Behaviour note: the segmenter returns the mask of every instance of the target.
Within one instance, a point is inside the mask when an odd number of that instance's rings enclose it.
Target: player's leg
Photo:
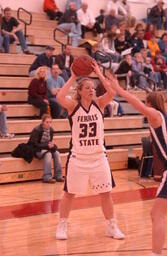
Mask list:
[[[114,217],[114,209],[112,200],[111,196],[111,192],[106,192],[104,193],[100,193],[101,203],[102,210],[105,218],[107,222],[107,227],[106,232],[107,236],[117,239],[124,239],[125,237],[125,236],[118,227],[117,224],[116,219]]]
[[[165,240],[166,226],[167,207],[167,198],[157,198],[154,203],[153,208],[151,213],[152,219],[152,249],[154,254],[157,255],[161,255],[161,254]]]
[[[65,192],[61,201],[60,206],[60,216],[59,223],[57,227],[56,234],[56,238],[60,240],[66,240],[67,238],[67,220],[69,216],[73,199],[75,195],[67,192]]]

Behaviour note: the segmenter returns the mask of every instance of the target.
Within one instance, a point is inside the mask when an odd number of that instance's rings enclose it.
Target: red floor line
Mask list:
[[[52,200],[48,201],[44,201],[28,203],[21,204],[17,205],[3,206],[0,207],[0,220],[2,220],[14,218],[18,218],[44,214],[53,213],[57,212],[58,210],[60,200]],[[154,188],[147,188],[143,189],[126,191],[120,192],[112,193],[112,197],[115,204],[128,203],[132,202],[145,200],[149,200],[154,198],[156,194],[157,188],[153,187]],[[96,207],[100,205],[99,195],[92,195],[94,196],[90,196],[80,197],[76,198],[73,203],[73,210],[82,209]]]

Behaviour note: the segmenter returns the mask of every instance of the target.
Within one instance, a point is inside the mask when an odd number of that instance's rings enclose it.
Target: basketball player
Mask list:
[[[77,99],[75,100],[71,99],[67,96],[71,87],[73,86],[76,81],[76,77],[71,69],[72,76],[61,89],[58,93],[57,99],[62,106],[67,109],[72,132],[71,147],[66,166],[66,177],[64,190],[65,192],[60,205],[60,220],[57,227],[56,236],[57,239],[67,239],[67,220],[75,194],[86,194],[89,183],[92,190],[100,195],[102,210],[107,223],[106,235],[118,239],[124,239],[124,234],[119,229],[114,218],[113,207],[111,196],[111,192],[113,185],[113,180],[106,154],[104,144],[104,133],[103,114],[105,106],[112,100],[114,93],[109,84],[103,76],[96,62],[91,65],[93,65],[94,70],[101,81],[106,91],[106,93],[102,96],[95,98],[94,82],[88,78],[84,78],[78,82],[77,91]]]
[[[112,88],[121,96],[125,98],[129,103],[141,113],[147,117],[150,128],[151,137],[152,139],[152,143],[155,145],[156,151],[162,161],[164,168],[163,178],[161,183],[158,189],[157,194],[151,214],[152,218],[152,243],[153,249],[152,256],[161,255],[162,250],[165,239],[166,224],[165,220],[167,213],[167,114],[165,108],[165,100],[161,92],[152,92],[147,95],[146,100],[146,104],[142,103],[137,97],[122,89],[119,85],[117,80],[112,75],[107,75],[110,80]]]

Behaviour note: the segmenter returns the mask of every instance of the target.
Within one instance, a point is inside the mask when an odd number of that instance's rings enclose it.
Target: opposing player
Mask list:
[[[164,168],[163,178],[157,192],[157,197],[154,204],[151,214],[152,218],[152,245],[153,249],[152,256],[161,255],[162,250],[165,239],[166,225],[165,218],[167,214],[167,114],[165,108],[165,100],[161,92],[152,92],[147,95],[146,100],[146,104],[140,101],[137,97],[122,89],[119,85],[117,79],[110,75],[108,77],[110,80],[112,89],[114,89],[119,95],[123,97],[135,108],[145,116],[147,117],[150,128],[150,131],[152,139],[152,143],[155,145],[156,151],[162,161]]]
[[[113,207],[111,196],[111,192],[113,185],[113,180],[106,154],[104,144],[104,133],[103,114],[105,106],[112,100],[114,93],[109,84],[103,76],[96,62],[92,63],[94,70],[101,81],[106,91],[104,95],[98,98],[95,98],[95,93],[94,82],[88,78],[84,78],[79,81],[77,87],[77,99],[73,100],[66,97],[70,89],[76,81],[76,77],[71,68],[72,76],[62,88],[57,95],[57,99],[62,106],[68,110],[69,119],[72,133],[71,146],[66,166],[66,177],[64,190],[65,192],[60,205],[60,220],[57,227],[56,236],[57,239],[67,239],[67,219],[69,215],[72,201],[76,193],[77,194],[82,194],[87,193],[88,183],[94,192],[99,193],[101,200],[101,205],[103,213],[107,222],[107,235],[116,239],[124,239],[124,234],[119,229],[114,218]]]

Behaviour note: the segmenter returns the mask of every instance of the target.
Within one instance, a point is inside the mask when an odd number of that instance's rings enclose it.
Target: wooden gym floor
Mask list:
[[[57,241],[55,237],[56,227],[58,220],[58,207],[62,192],[62,184],[44,184],[40,182],[32,182],[2,185],[0,187],[0,255],[4,256],[8,255],[27,256],[55,256],[69,255],[80,256],[84,255],[107,256],[149,256],[151,252],[151,225],[150,212],[156,191],[157,184],[153,181],[138,180],[137,171],[130,170],[128,171],[117,171],[113,173],[117,185],[112,192],[115,205],[115,210],[120,228],[126,235],[126,239],[122,241],[114,240],[105,236],[105,222],[100,208],[98,195],[93,195],[88,190],[88,195],[76,198],[73,207],[69,220],[69,239],[66,241]],[[166,243],[163,255],[167,255],[167,241]]]

